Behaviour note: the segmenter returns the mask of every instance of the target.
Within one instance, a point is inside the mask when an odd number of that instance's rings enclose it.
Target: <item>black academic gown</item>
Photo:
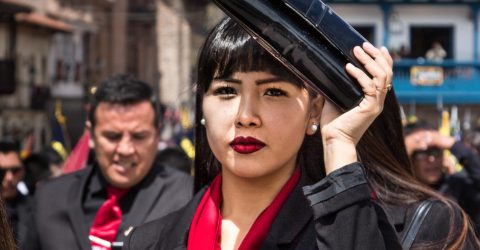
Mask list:
[[[86,169],[54,179],[42,185],[37,191],[35,197],[33,219],[28,236],[29,240],[27,249],[63,250],[68,249],[91,249],[88,237],[89,227],[83,210],[82,203],[85,198],[85,192],[88,181],[92,178],[92,173],[96,167],[87,167]],[[129,192],[135,192],[135,196],[130,198],[132,203],[127,217],[123,216],[116,239],[117,242],[123,242],[125,238],[131,231],[133,227],[159,218],[184,206],[192,196],[193,182],[190,176],[172,168],[156,165],[150,172],[145,179]]]
[[[263,244],[261,249],[294,249],[298,250],[319,249],[363,249],[367,250],[378,249],[401,249],[401,239],[412,219],[418,204],[399,206],[380,204],[373,199],[360,163],[355,163],[335,171],[312,186],[304,186],[306,182],[303,176],[286,201],[274,221]],[[125,242],[123,250],[138,249],[149,249],[176,250],[187,249],[188,234],[189,228],[197,207],[206,189],[200,192],[182,209],[165,217],[134,229]],[[441,245],[447,236],[450,223],[450,212],[445,204],[438,201],[433,201],[433,205],[420,228],[414,243],[414,247],[437,242]],[[453,227],[457,229],[461,227],[462,221],[460,210],[453,210],[454,214]],[[465,249],[474,249],[475,236],[469,233]]]
[[[303,177],[289,196],[274,221],[263,244],[261,249],[296,249],[300,250],[313,249],[401,249],[395,233],[382,209],[371,201],[369,189],[360,164],[355,163],[336,171],[318,183],[302,190],[305,181]],[[193,200],[182,209],[161,219],[136,228],[125,243],[124,249],[162,249],[175,250],[186,249],[189,227],[205,189],[197,194]],[[349,181],[341,181],[342,178]]]

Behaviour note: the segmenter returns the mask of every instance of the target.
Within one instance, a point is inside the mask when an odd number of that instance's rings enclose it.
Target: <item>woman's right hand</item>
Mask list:
[[[393,60],[387,49],[383,47],[380,50],[369,43],[363,43],[363,49],[358,46],[354,48],[354,54],[359,61],[365,68],[372,77],[372,78],[360,69],[351,64],[346,64],[346,69],[349,74],[358,81],[362,88],[365,96],[359,105],[348,111],[342,114],[336,106],[329,101],[325,101],[321,114],[320,124],[323,142],[326,173],[329,173],[344,166],[357,161],[356,145],[365,132],[375,119],[382,111],[387,92],[391,88]]]

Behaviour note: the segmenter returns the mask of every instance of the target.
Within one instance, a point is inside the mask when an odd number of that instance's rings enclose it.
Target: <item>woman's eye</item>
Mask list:
[[[287,93],[284,91],[280,89],[276,88],[270,88],[268,89],[267,89],[264,95],[271,96],[287,96]]]
[[[235,89],[232,87],[220,87],[214,90],[214,95],[217,95],[225,97],[233,97],[237,93]]]

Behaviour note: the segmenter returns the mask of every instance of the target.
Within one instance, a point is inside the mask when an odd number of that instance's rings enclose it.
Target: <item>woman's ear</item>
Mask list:
[[[323,108],[325,102],[325,98],[320,94],[317,94],[316,96],[312,98],[310,110],[310,115],[308,123],[307,131],[305,132],[309,135],[312,135],[316,133],[317,130],[320,126],[320,120]],[[316,129],[315,127],[314,125],[316,125]]]
[[[325,99],[321,94],[317,94],[312,100],[311,117],[316,119],[319,121],[321,117],[321,115],[325,101]]]

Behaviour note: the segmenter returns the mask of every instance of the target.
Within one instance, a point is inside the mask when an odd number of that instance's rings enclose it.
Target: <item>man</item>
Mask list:
[[[151,87],[147,84],[126,76],[115,76],[103,82],[98,88],[94,96],[87,126],[91,132],[96,159],[93,165],[77,172],[60,177],[42,185],[35,194],[35,205],[34,222],[29,249],[115,249],[121,247],[123,241],[133,227],[153,220],[180,208],[190,199],[193,191],[191,177],[174,169],[154,164],[159,136],[157,105]]]
[[[19,192],[17,188],[18,184],[22,181],[25,175],[25,168],[23,165],[19,155],[19,144],[10,140],[0,141],[0,181],[1,179],[0,198],[4,201],[8,218],[17,243],[21,249],[24,244],[29,221],[30,206],[28,197]]]
[[[421,121],[416,123],[408,125],[405,129],[405,144],[413,165],[415,174],[420,181],[444,194],[448,197],[456,201],[467,213],[476,225],[478,232],[480,229],[480,157],[472,150],[450,136],[443,136],[427,123]],[[457,173],[449,174],[449,167],[443,156],[443,150],[448,149],[458,160],[463,166],[463,170]]]

